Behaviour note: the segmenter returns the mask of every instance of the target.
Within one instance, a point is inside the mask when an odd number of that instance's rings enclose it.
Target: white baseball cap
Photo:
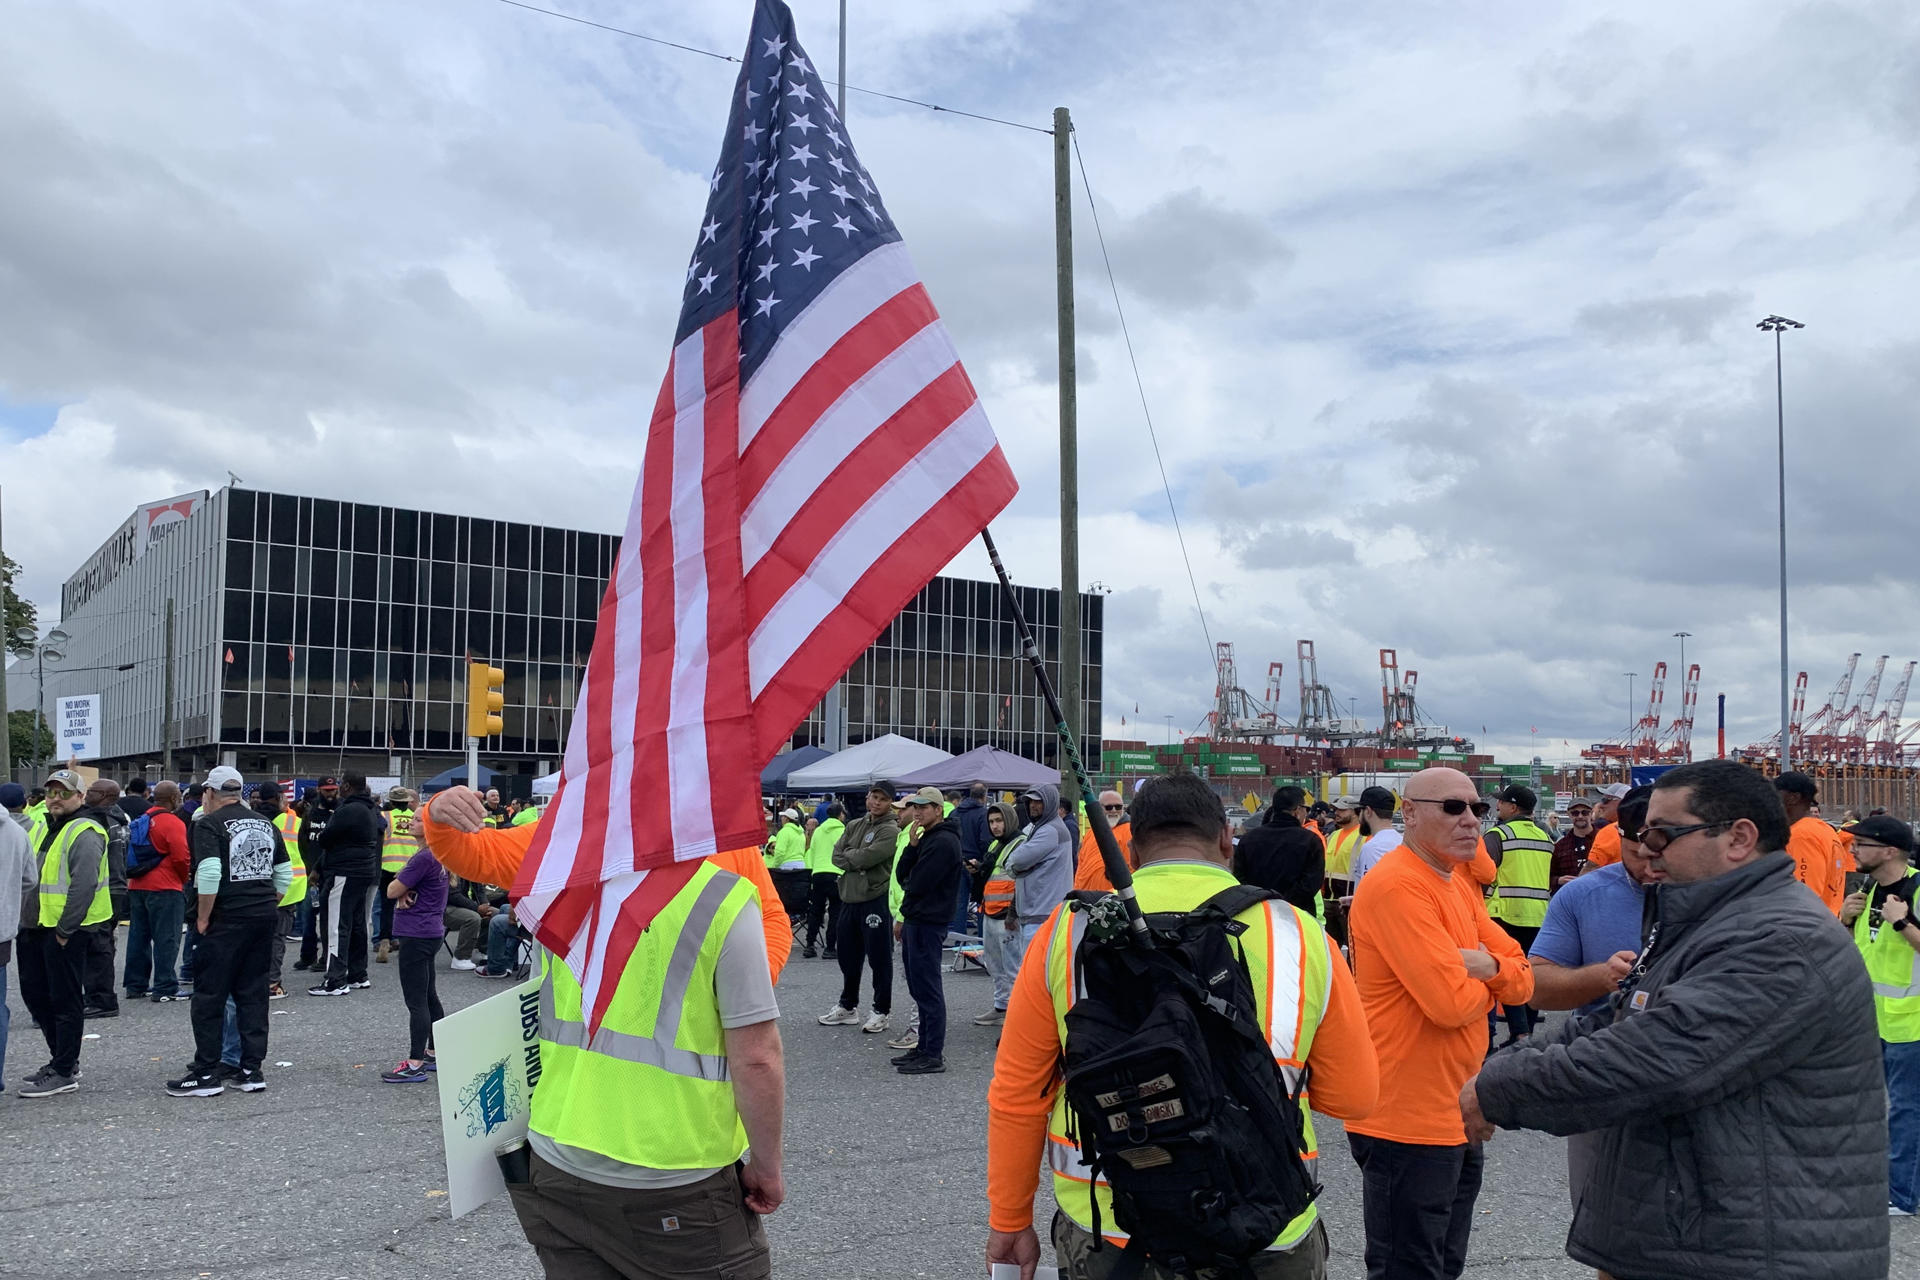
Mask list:
[[[245,785],[242,776],[235,768],[228,766],[218,766],[210,771],[205,781],[206,787],[223,792],[240,793]]]

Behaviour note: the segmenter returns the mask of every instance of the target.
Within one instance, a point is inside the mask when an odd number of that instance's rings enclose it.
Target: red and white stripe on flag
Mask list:
[[[838,276],[783,332],[767,357],[742,386],[737,313],[730,309],[678,342],[658,399],[623,542],[602,608],[558,787],[513,890],[521,917],[581,981],[589,1024],[597,1027],[638,934],[708,854],[763,844],[758,772],[810,710],[906,603],[1008,503],[1018,487],[958,357],[900,243],[879,245]]]

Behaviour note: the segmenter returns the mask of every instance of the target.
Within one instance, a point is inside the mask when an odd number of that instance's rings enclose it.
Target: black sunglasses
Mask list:
[[[1121,812],[1125,809],[1123,805],[1115,804],[1106,804],[1101,806],[1105,812],[1114,813]]]
[[[1442,800],[1406,797],[1404,803],[1432,803],[1440,806],[1446,815],[1456,817],[1471,810],[1477,818],[1484,818],[1491,812],[1491,806],[1485,801],[1470,802],[1457,798],[1450,798]]]
[[[1700,823],[1678,826],[1647,826],[1642,829],[1639,842],[1650,852],[1656,854],[1664,852],[1675,840],[1697,832],[1725,829],[1733,823],[1729,822]]]

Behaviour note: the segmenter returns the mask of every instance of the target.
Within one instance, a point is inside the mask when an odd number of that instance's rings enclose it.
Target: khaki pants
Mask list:
[[[1124,1251],[1108,1243],[1096,1251],[1094,1236],[1057,1210],[1051,1228],[1058,1267],[1068,1280],[1105,1280],[1112,1275]],[[1252,1275],[1258,1280],[1325,1280],[1327,1273],[1328,1241],[1323,1223],[1317,1219],[1312,1229],[1289,1251],[1264,1253],[1252,1261]],[[1180,1280],[1173,1273],[1149,1261],[1140,1274],[1143,1280]],[[1210,1280],[1216,1273],[1209,1269],[1198,1273],[1202,1280]]]
[[[548,1280],[770,1280],[770,1257],[761,1218],[746,1209],[736,1168],[727,1168],[696,1184],[657,1190],[621,1189],[583,1180],[559,1170],[532,1153],[529,1182],[508,1189],[528,1242],[534,1246]]]

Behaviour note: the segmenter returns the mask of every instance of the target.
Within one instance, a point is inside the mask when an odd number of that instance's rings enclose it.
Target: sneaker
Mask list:
[[[30,1085],[41,1076],[55,1074],[51,1061],[34,1072],[22,1078],[22,1085]],[[77,1080],[83,1077],[83,1070],[77,1067],[72,1074],[73,1079]]]
[[[920,1056],[909,1060],[896,1066],[896,1071],[903,1075],[933,1074],[944,1073],[946,1069],[943,1058]]]
[[[356,982],[351,982],[347,984],[348,988],[354,990],[361,990],[370,989],[373,985],[369,979],[364,979]]]
[[[387,941],[381,940],[376,947],[375,962],[383,964],[389,963],[391,944]]]
[[[284,941],[291,943],[298,943],[304,940],[301,935],[284,935]]]
[[[287,993],[281,983],[272,983],[269,989],[269,1000],[278,1000],[286,998]]]
[[[237,1078],[238,1087],[242,1092],[253,1093],[265,1091],[268,1086],[261,1069],[256,1068],[251,1070],[240,1073]]]
[[[149,993],[144,989],[139,990],[127,989],[124,992],[126,1000],[133,1001],[143,1000],[147,998]]]
[[[863,1033],[876,1034],[886,1031],[890,1024],[890,1015],[876,1012],[869,1017],[862,1027]]]
[[[201,1073],[190,1071],[178,1079],[166,1082],[165,1090],[172,1097],[212,1097],[224,1092],[223,1073],[217,1068],[212,1071]]]
[[[1897,1206],[1890,1203],[1888,1207],[1888,1215],[1891,1217],[1911,1217],[1915,1216],[1915,1211],[1911,1210],[1902,1209]],[[23,1092],[22,1096],[30,1096]]]
[[[909,1050],[915,1050],[919,1042],[919,1035],[916,1029],[910,1028],[887,1041],[888,1047],[896,1049]]]
[[[302,971],[317,971],[316,965],[312,962],[304,960],[294,962],[292,969],[297,972]]]
[[[838,954],[834,948],[829,947],[822,952],[822,957],[827,960],[837,960]]]
[[[803,949],[803,958],[810,959],[817,958],[818,952],[814,947],[807,947]]]
[[[191,999],[190,994],[177,993],[171,994],[156,994],[149,997],[150,1001],[154,1003],[185,1002]]]
[[[993,1009],[976,1016],[972,1021],[975,1026],[995,1026],[1003,1024],[1006,1016],[1004,1009]]]
[[[432,1073],[437,1073],[437,1058],[431,1055],[424,1060],[423,1066],[423,1070]]]
[[[89,1020],[93,1019],[118,1017],[120,1012],[117,1005],[112,1007],[100,1006],[90,1006],[83,1009],[83,1018]]]
[[[473,973],[476,978],[495,980],[502,980],[511,977],[511,973],[503,971],[495,972],[483,966],[477,966],[473,969]]]
[[[890,1059],[890,1064],[897,1067],[915,1059],[924,1056],[916,1048],[905,1053],[896,1056]]]
[[[450,964],[450,968],[455,971],[477,971],[479,967],[472,959],[455,958]]]
[[[323,984],[308,989],[308,995],[318,997],[324,997],[343,996],[349,994],[351,988],[346,985],[334,986]]]
[[[17,1091],[21,1098],[40,1098],[78,1090],[78,1071],[72,1076],[58,1074],[49,1066],[36,1074]]]
[[[819,1024],[824,1026],[857,1025],[860,1021],[859,1016],[855,1010],[837,1005],[818,1019]]]
[[[223,1061],[218,1068],[218,1073],[223,1082],[230,1083],[237,1086],[245,1074],[238,1063],[228,1063]]]
[[[415,1067],[403,1061],[393,1069],[382,1074],[381,1080],[386,1083],[408,1083],[425,1082],[430,1078],[424,1067]]]

